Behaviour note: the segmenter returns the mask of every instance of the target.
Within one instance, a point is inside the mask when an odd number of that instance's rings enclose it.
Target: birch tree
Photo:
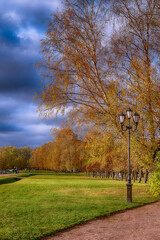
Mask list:
[[[152,156],[154,156],[159,133],[160,117],[160,88],[159,65],[159,59],[160,49],[159,45],[160,41],[160,15],[159,0],[121,0],[119,1],[115,1],[113,11],[116,17],[120,22],[118,30],[113,33],[111,46],[112,50],[112,57],[111,66],[117,79],[121,84],[121,95],[126,106],[130,105],[140,113],[141,117],[140,127],[139,129],[141,140],[141,146],[150,151]]]
[[[73,113],[80,114],[82,120],[94,121],[97,123],[103,123],[113,125],[117,125],[117,107],[121,108],[119,102],[120,101],[118,92],[119,84],[111,78],[110,70],[108,67],[108,60],[109,56],[107,52],[106,44],[105,40],[106,36],[106,30],[108,1],[96,0],[76,0],[78,1],[65,0],[63,10],[58,12],[58,11],[50,17],[48,27],[45,37],[42,41],[42,52],[43,56],[42,60],[38,65],[43,75],[44,81],[44,87],[42,92],[38,97],[40,103],[39,108],[43,115],[47,116],[53,113],[53,110],[62,111],[67,108],[71,109]]]

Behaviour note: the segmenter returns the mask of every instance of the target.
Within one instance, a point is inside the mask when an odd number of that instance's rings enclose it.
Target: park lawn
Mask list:
[[[148,184],[142,184],[135,183],[133,186],[133,203],[126,203],[126,182],[101,179],[90,178],[79,175],[61,175],[53,174],[43,175],[39,174],[28,177],[21,177],[19,180],[12,183],[4,184],[0,184],[0,240],[26,240],[39,239],[43,236],[48,235],[86,221],[92,219],[126,209],[152,202],[157,200],[157,198],[151,196],[148,192]]]

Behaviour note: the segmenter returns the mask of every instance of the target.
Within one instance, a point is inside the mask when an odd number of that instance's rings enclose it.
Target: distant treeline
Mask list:
[[[128,168],[128,155],[127,138],[117,138],[113,132],[89,129],[83,134],[83,137],[78,136],[71,128],[59,128],[54,131],[53,134],[54,139],[53,142],[49,142],[33,150],[31,159],[30,160],[30,167],[36,169],[48,169],[60,172],[60,171],[65,172],[83,171],[90,172],[127,172]],[[142,168],[144,172],[153,170],[157,161],[156,154],[152,152],[147,150],[146,145],[144,148],[142,144],[137,144],[137,140],[132,134],[131,143],[131,170],[135,172],[140,172]],[[150,147],[148,142],[148,149]],[[158,149],[158,143],[157,146]]]
[[[3,147],[0,147],[0,168],[1,170],[12,169],[24,169],[29,167],[29,161],[31,157],[32,149],[29,147],[23,147],[19,148],[11,146],[7,146]]]
[[[54,132],[54,140],[53,142],[49,142],[33,150],[31,159],[30,160],[30,166],[35,169],[47,169],[57,171],[62,171],[66,172],[67,171],[71,172],[75,170],[77,170],[81,171],[82,166],[84,162],[84,150],[85,146],[83,141],[69,128],[65,128],[67,129],[61,129]]]
[[[70,128],[60,128],[53,131],[54,140],[32,150],[30,147],[17,148],[12,146],[0,148],[0,168],[1,170],[17,168],[18,169],[26,169],[24,168],[33,169],[52,170],[58,172],[69,172],[80,171],[91,172],[94,176],[97,173],[104,173],[103,175],[110,172],[117,173],[127,173],[128,167],[128,157],[127,138],[119,139],[114,136],[114,134],[108,131],[88,130],[83,136],[83,138],[79,136]],[[131,169],[134,173],[142,171],[144,172],[153,170],[156,164],[157,158],[157,153],[154,157],[151,152],[146,150],[146,148],[143,149],[142,145],[137,145],[136,139],[132,137],[131,140]],[[157,148],[157,152],[159,152],[159,148]]]

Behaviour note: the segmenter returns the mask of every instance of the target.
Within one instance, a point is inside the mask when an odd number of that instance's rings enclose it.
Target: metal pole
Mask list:
[[[130,166],[130,128],[131,130],[130,123],[130,119],[128,119],[128,174],[127,189],[127,202],[132,202],[132,185],[131,181]]]

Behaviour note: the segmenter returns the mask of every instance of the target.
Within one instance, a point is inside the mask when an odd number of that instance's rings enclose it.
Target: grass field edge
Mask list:
[[[135,209],[146,206],[146,205],[150,205],[155,203],[160,202],[160,197],[159,199],[151,202],[142,203],[135,206],[129,206],[124,209],[119,210],[111,212],[111,213],[106,214],[102,215],[104,214],[95,217],[91,219],[84,221],[83,220],[76,224],[70,225],[72,226],[67,227],[57,230],[56,231],[38,238],[36,239],[39,240],[46,240],[53,236],[55,236],[61,233],[67,232],[75,228],[76,227],[85,225],[85,224],[93,222],[93,221],[103,219],[108,218],[116,214],[118,214],[126,212],[126,211]]]

